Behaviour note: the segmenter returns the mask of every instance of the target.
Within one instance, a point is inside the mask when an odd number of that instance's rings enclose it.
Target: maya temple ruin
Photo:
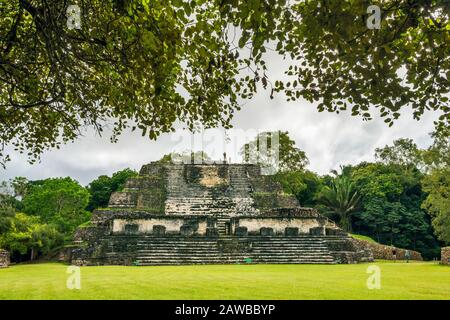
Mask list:
[[[284,193],[280,185],[270,176],[261,174],[261,168],[253,164],[166,164],[154,162],[143,166],[138,176],[128,180],[123,190],[112,194],[108,208],[95,210],[90,223],[78,229],[75,238],[75,246],[71,253],[71,263],[78,265],[144,265],[261,263],[288,264],[317,263],[321,264],[354,263],[374,260],[371,251],[358,246],[349,235],[341,230],[331,221],[314,209],[301,207],[295,196]]]

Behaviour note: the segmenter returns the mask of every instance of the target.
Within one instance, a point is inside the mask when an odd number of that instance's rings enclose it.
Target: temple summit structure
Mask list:
[[[250,164],[166,164],[155,162],[143,166],[138,176],[128,180],[123,190],[112,194],[107,208],[94,211],[91,222],[79,228],[75,236],[75,246],[71,254],[71,263],[78,265],[157,265],[254,263],[289,264],[318,263],[322,264],[351,263],[373,260],[371,252],[357,246],[350,236],[337,227],[334,223],[311,208],[302,208],[293,195],[286,194],[272,176],[261,175],[261,167]]]

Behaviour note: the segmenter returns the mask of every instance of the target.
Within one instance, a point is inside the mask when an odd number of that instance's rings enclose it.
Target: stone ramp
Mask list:
[[[143,237],[137,241],[136,264],[141,265],[170,265],[193,264],[236,264],[240,263],[275,264],[330,264],[335,263],[333,256],[329,252],[327,245],[323,240],[312,237],[295,237],[287,238],[253,237],[238,238],[234,237],[225,237],[217,239],[193,238],[184,238],[172,239],[168,237]]]

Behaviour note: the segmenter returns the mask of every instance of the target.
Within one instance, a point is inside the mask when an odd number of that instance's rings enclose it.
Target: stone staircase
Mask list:
[[[324,240],[310,236],[304,236],[284,238],[255,236],[239,238],[233,237],[221,237],[219,239],[197,238],[140,236],[137,241],[135,258],[138,265],[170,265],[193,264],[228,264],[247,263],[270,264],[331,264],[335,262]],[[237,244],[241,245],[241,249],[223,249],[228,244],[232,246]]]
[[[253,242],[252,251],[252,262],[257,263],[282,264],[330,264],[334,263],[334,258],[330,253],[326,242],[322,239],[311,237],[295,237],[283,238],[271,237]]]
[[[351,237],[343,235],[314,236],[310,235],[288,236],[275,236],[269,237],[252,235],[243,237],[224,235],[217,237],[210,237],[196,236],[186,237],[179,235],[156,236],[152,235],[133,235],[117,234],[100,238],[98,243],[102,249],[89,259],[91,264],[130,265],[151,265],[214,264],[243,264],[247,263],[260,264],[327,264],[346,263],[369,262],[373,261],[373,254],[354,247]]]
[[[142,240],[138,242],[138,247],[136,259],[138,265],[169,265],[192,264],[221,264],[223,260],[218,251],[217,242],[214,240],[208,240],[204,239],[200,240],[164,239],[165,238],[157,239],[154,238],[149,241]]]
[[[231,166],[229,169],[230,181],[230,185],[232,186],[233,192],[236,195],[240,195],[246,197],[252,192],[251,186],[246,168],[241,166],[239,167],[235,166]]]
[[[212,188],[204,187],[197,183],[187,183],[184,176],[183,165],[178,166],[174,165],[168,172],[167,177],[167,198],[165,204],[165,214],[172,214],[214,215],[216,214],[231,215],[242,212],[249,213],[256,213],[257,211],[253,206],[253,200],[250,195],[251,191],[251,187],[245,167],[241,166],[228,166],[229,184],[222,189],[218,190]]]
[[[216,221],[216,227],[218,230],[219,235],[223,236],[228,235],[229,232],[227,224],[229,224],[231,220],[230,218],[224,217],[218,217]]]

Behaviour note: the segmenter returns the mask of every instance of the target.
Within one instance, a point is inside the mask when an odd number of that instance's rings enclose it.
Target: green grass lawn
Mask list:
[[[66,288],[67,265],[55,263],[14,265],[6,269],[0,269],[0,299],[450,299],[450,267],[427,262],[413,263],[379,261],[371,264],[345,265],[230,265],[131,267],[119,266],[81,267],[81,290],[70,290]],[[367,289],[366,282],[369,275],[366,271],[368,266],[374,264],[381,268],[381,289]]]

